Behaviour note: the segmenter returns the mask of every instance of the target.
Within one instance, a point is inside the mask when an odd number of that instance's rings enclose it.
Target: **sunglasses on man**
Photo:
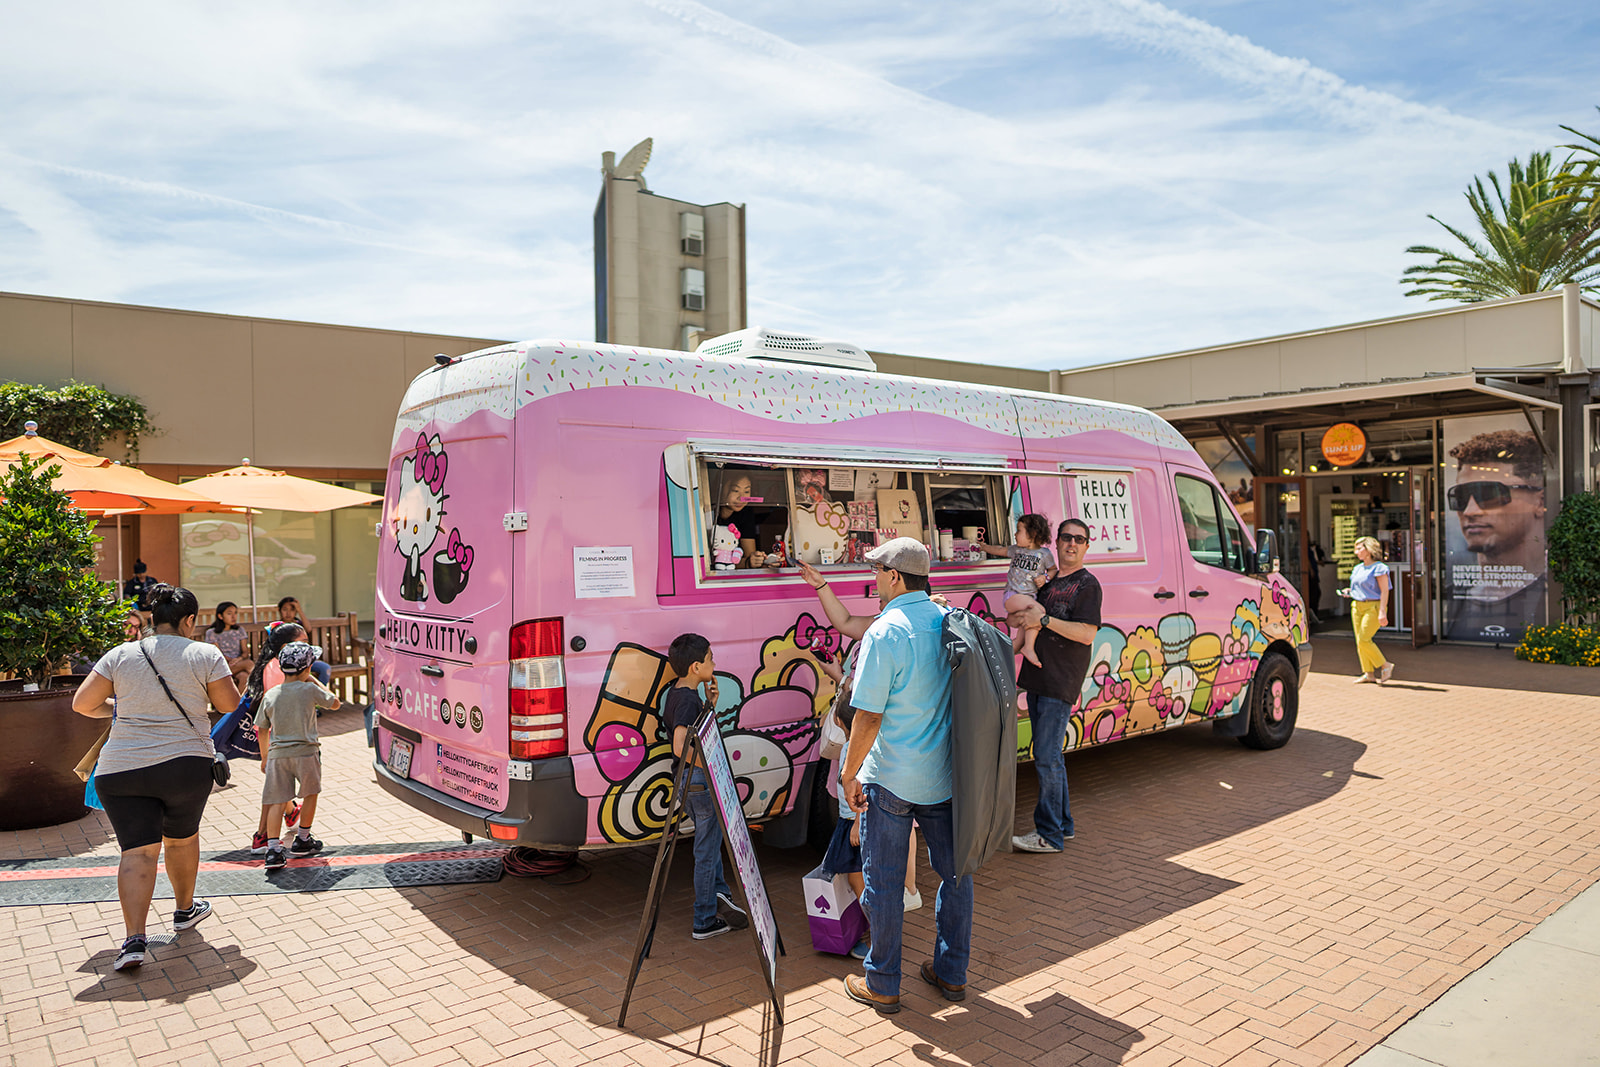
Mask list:
[[[1090,539],[1087,535],[1077,534],[1064,534],[1057,539],[1063,543],[1079,545],[1089,545]]]
[[[1449,509],[1457,512],[1465,510],[1469,501],[1475,499],[1481,509],[1490,510],[1505,506],[1512,500],[1512,490],[1540,492],[1542,487],[1523,484],[1511,484],[1489,481],[1459,483],[1447,490],[1447,500]]]

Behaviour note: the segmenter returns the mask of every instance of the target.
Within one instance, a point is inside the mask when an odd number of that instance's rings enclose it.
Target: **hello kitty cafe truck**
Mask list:
[[[983,556],[975,542],[1008,543],[1020,513],[1084,517],[1094,534],[1087,561],[1104,588],[1104,619],[1066,743],[1070,750],[1207,720],[1254,748],[1274,748],[1288,741],[1311,653],[1301,598],[1276,571],[1270,533],[1254,544],[1206,465],[1170,425],[1141,409],[1062,396],[879,374],[861,349],[751,329],[704,343],[695,354],[549,341],[507,345],[440,362],[410,384],[397,420],[387,482],[377,579],[375,771],[382,788],[464,833],[518,845],[590,848],[636,844],[660,835],[667,806],[673,756],[658,716],[673,675],[664,654],[674,635],[691,630],[710,638],[719,675],[718,713],[748,819],[776,846],[827,838],[833,813],[817,755],[820,718],[834,691],[817,658],[840,653],[842,641],[793,563],[797,556],[818,565],[852,613],[875,613],[874,582],[860,555],[884,536],[915,535],[934,548],[933,587],[958,605],[1001,616],[1007,561]],[[1031,731],[1021,723],[1019,758],[1030,757]]]

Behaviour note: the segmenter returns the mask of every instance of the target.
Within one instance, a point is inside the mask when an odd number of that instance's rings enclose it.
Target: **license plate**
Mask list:
[[[408,778],[413,754],[413,746],[409,741],[398,738],[392,738],[387,763],[391,771],[403,778]]]

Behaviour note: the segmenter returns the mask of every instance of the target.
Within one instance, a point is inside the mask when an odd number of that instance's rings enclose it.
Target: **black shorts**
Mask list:
[[[161,842],[162,838],[183,839],[198,833],[204,810],[214,784],[210,757],[193,756],[177,758],[143,768],[95,776],[96,790],[117,837],[120,848],[125,851]]]

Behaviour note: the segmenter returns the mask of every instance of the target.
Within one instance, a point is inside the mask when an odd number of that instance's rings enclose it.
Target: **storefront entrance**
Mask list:
[[[1416,646],[1434,642],[1438,623],[1438,523],[1434,473],[1429,466],[1411,466],[1258,478],[1253,482],[1258,528],[1276,531],[1283,573],[1301,592],[1314,615],[1313,631],[1349,630],[1349,603],[1338,592],[1348,586],[1358,537],[1371,536],[1379,541],[1392,574],[1387,634],[1409,636]]]

